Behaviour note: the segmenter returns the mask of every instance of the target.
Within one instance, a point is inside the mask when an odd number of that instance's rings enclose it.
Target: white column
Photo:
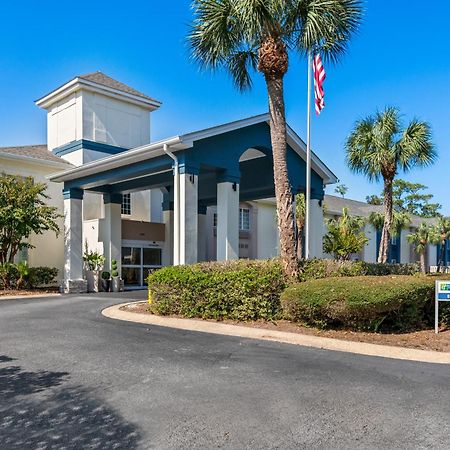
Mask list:
[[[231,182],[222,182],[217,184],[217,261],[238,259],[239,255],[239,184]]]
[[[370,224],[366,224],[364,228],[365,234],[368,239],[368,242],[364,248],[363,255],[363,261],[370,263],[376,263],[377,259],[377,231],[374,226]]]
[[[83,279],[83,235],[82,230],[83,216],[82,218],[83,191],[78,189],[65,189],[63,193],[64,200],[64,271],[63,291],[66,293],[75,292],[87,292],[87,287],[86,283]]]
[[[410,235],[409,229],[402,229],[399,236],[398,237],[400,244],[400,263],[410,263],[410,245],[408,242],[407,237],[409,233]]]
[[[103,236],[105,264],[105,269],[109,271],[111,270],[111,263],[114,258],[117,262],[119,274],[121,273],[121,246],[122,238],[121,215],[121,200],[122,196],[120,194],[112,196],[105,195],[104,200],[104,206],[105,212]]]
[[[200,212],[198,215],[198,262],[206,261],[207,245],[207,222],[206,207],[205,210]]]
[[[319,203],[320,201],[316,199],[311,199],[310,204],[310,258],[323,258],[323,231],[324,223],[323,210]]]
[[[163,210],[163,221],[165,228],[165,237],[164,244],[162,250],[162,266],[168,266],[173,264],[173,237],[174,229],[173,225],[174,219],[174,212],[171,210]]]
[[[198,242],[198,176],[193,174],[183,173],[179,175],[179,199],[180,203],[179,246],[180,257],[179,264],[191,264],[197,262]]]
[[[150,189],[150,222],[159,223],[163,222],[163,214],[162,207],[163,197],[162,193],[160,189]]]

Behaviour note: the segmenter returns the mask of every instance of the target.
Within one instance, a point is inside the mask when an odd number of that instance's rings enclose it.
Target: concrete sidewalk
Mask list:
[[[104,309],[101,313],[108,318],[151,325],[167,327],[178,329],[246,338],[272,341],[315,348],[395,359],[442,364],[450,364],[450,353],[420,350],[408,348],[341,340],[295,333],[247,327],[193,319],[186,319],[160,316],[148,314],[136,313],[120,310],[124,306],[139,302],[131,302],[112,306]]]

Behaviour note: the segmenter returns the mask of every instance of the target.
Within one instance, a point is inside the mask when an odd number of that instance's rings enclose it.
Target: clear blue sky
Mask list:
[[[33,101],[76,75],[99,70],[162,101],[163,106],[153,114],[152,133],[153,140],[264,112],[267,108],[265,88],[260,75],[256,73],[253,92],[241,94],[234,89],[227,75],[222,73],[204,74],[190,61],[185,42],[187,26],[191,18],[190,0],[167,1],[131,0],[125,1],[79,1],[70,3],[51,0],[40,2],[27,0],[20,2],[2,2],[0,9],[3,21],[0,31],[0,146],[39,143],[46,142],[46,114],[34,105]],[[363,200],[366,195],[380,192],[380,186],[366,182],[364,178],[350,173],[345,164],[343,144],[356,119],[363,117],[387,105],[399,106],[406,119],[415,116],[432,124],[435,145],[439,153],[439,160],[433,167],[413,171],[406,178],[429,186],[438,201],[444,205],[444,212],[450,215],[449,185],[450,154],[447,149],[450,138],[450,68],[448,26],[450,3],[446,0],[435,0],[432,5],[416,0],[366,0],[364,21],[347,54],[337,66],[327,67],[326,94],[327,107],[319,118],[313,120],[313,146],[319,155],[349,188],[348,197]],[[306,99],[306,62],[293,54],[286,82],[286,98],[288,122],[304,138]]]

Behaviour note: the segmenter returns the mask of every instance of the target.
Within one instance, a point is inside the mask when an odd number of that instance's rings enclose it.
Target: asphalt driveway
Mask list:
[[[71,296],[59,298],[0,301],[0,449],[132,449],[139,448],[172,449],[221,448],[280,449],[303,448],[345,449],[354,448],[381,449],[450,448],[450,366],[408,362],[340,353],[267,342],[204,334],[115,321],[102,317],[100,311],[106,306],[144,295],[140,292],[118,296]]]

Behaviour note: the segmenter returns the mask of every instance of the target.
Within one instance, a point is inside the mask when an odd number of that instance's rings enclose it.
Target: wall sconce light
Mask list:
[[[195,176],[191,174],[190,176],[189,174],[189,179],[192,184],[194,184],[195,177],[193,177]]]
[[[234,182],[232,186],[234,192],[235,191],[236,193],[237,188],[237,184]]]

